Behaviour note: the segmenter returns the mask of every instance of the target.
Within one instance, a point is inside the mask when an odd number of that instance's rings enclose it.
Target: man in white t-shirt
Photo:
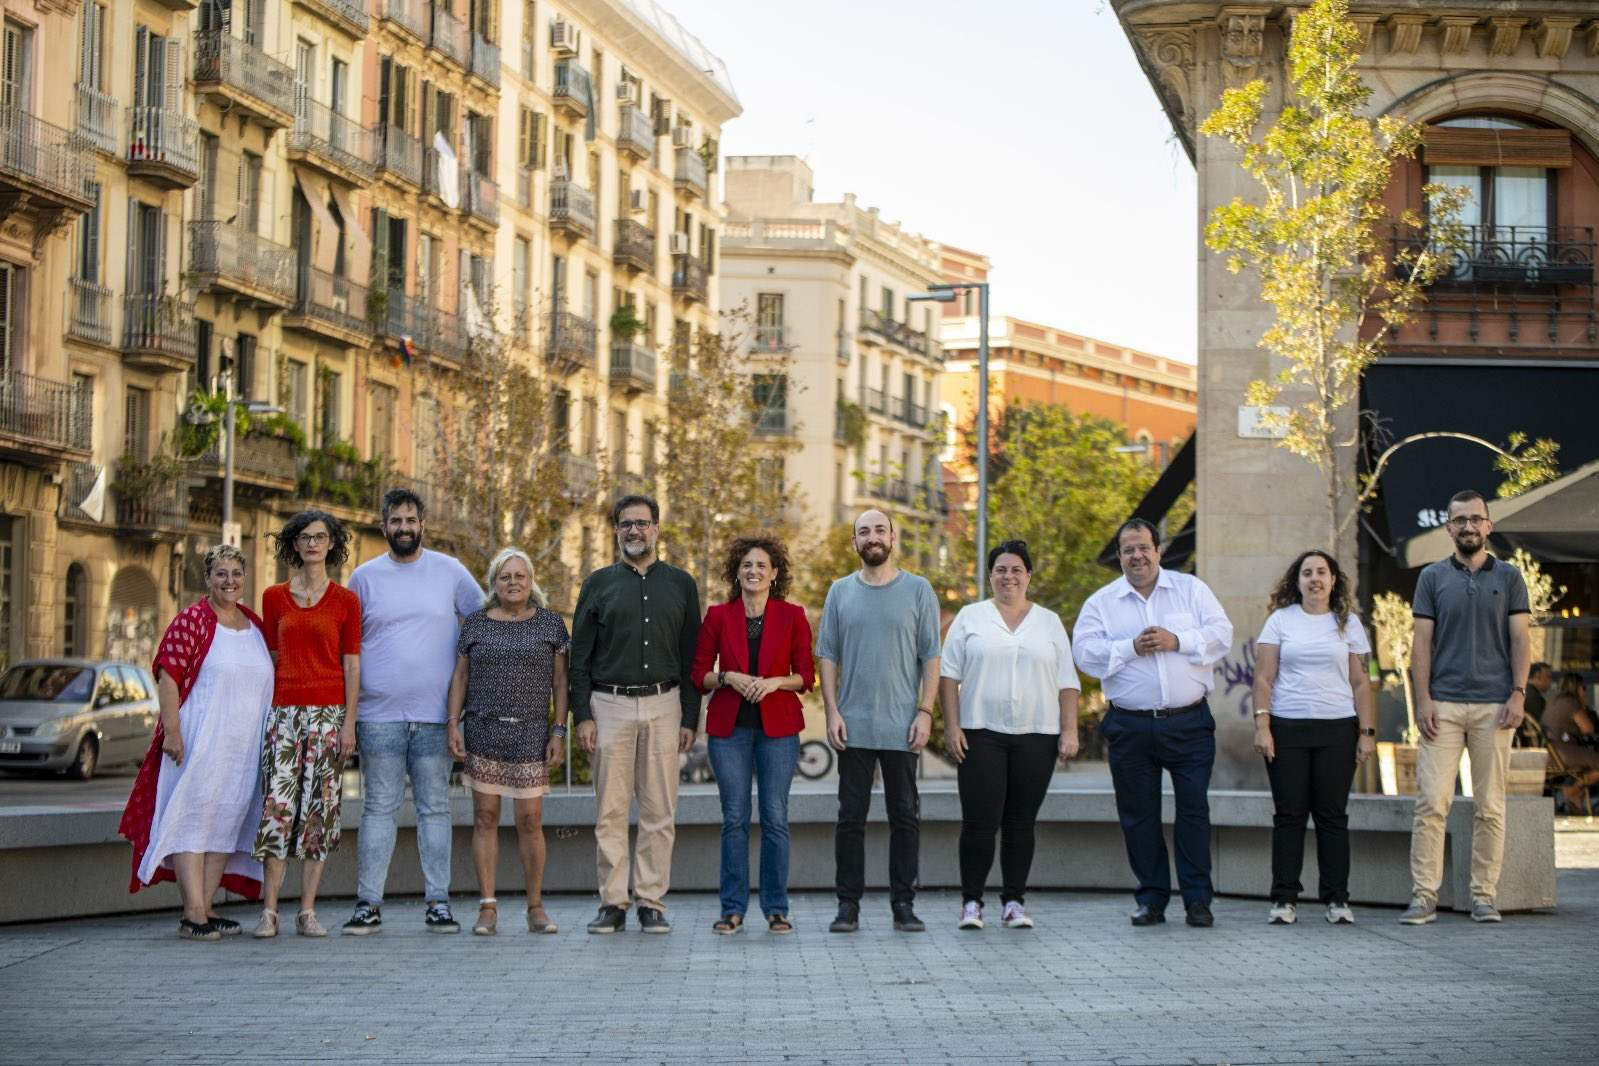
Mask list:
[[[384,888],[396,838],[395,818],[409,776],[417,814],[417,837],[427,905],[425,923],[430,932],[454,933],[460,931],[449,906],[452,828],[448,791],[452,759],[447,750],[446,719],[448,690],[454,669],[460,620],[483,606],[483,590],[465,567],[453,557],[423,548],[424,503],[408,489],[393,489],[383,497],[382,526],[390,551],[357,567],[348,583],[362,605],[362,675],[357,738],[363,777],[363,813],[358,840],[358,902],[342,931],[347,935],[364,935],[380,931]]]

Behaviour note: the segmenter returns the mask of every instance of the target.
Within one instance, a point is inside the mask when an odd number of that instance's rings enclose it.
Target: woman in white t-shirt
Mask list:
[[[1256,641],[1254,685],[1255,750],[1265,756],[1275,807],[1272,849],[1271,924],[1292,924],[1296,919],[1307,814],[1315,819],[1320,898],[1330,924],[1349,924],[1355,919],[1347,901],[1350,857],[1346,808],[1355,766],[1370,757],[1375,747],[1374,710],[1368,672],[1369,641],[1359,618],[1350,613],[1350,583],[1335,559],[1325,551],[1311,550],[1298,556],[1270,596],[1273,611]]]
[[[1063,763],[1078,752],[1077,707],[1080,688],[1065,627],[1056,613],[1026,599],[1033,564],[1025,542],[1011,539],[990,550],[987,562],[993,598],[961,608],[945,637],[941,659],[940,703],[944,713],[946,750],[957,763],[962,815],[959,849],[963,902],[959,929],[982,929],[982,893],[993,863],[996,832],[1000,839],[1002,922],[1006,928],[1033,928],[1024,908],[1025,885],[1033,857],[1035,820],[1051,781],[1057,758]]]

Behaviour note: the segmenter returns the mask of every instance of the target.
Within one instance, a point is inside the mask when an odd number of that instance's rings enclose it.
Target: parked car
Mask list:
[[[159,714],[156,683],[144,666],[108,661],[64,658],[26,661],[10,666],[0,677],[0,769],[29,769],[61,772],[80,780],[89,779],[100,766],[139,762],[145,754]]]

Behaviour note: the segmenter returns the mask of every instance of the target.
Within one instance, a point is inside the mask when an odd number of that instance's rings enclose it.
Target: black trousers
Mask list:
[[[919,795],[916,782],[917,752],[850,747],[839,753],[839,810],[835,833],[835,854],[838,899],[859,904],[865,889],[865,825],[870,806],[874,767],[881,765],[889,828],[889,874],[891,903],[912,903],[919,870]]]
[[[1036,818],[1052,779],[1059,736],[1052,734],[1008,734],[981,729],[966,730],[967,752],[957,771],[962,813],[959,854],[963,901],[982,902],[982,893],[994,859],[996,831],[1000,835],[1001,902],[1024,902],[1026,883],[1034,855]]]
[[[1289,719],[1274,715],[1269,718],[1276,758],[1266,764],[1275,807],[1272,841],[1272,876],[1271,897],[1274,902],[1297,902],[1302,889],[1301,876],[1307,815],[1314,818],[1319,874],[1319,897],[1322,903],[1347,903],[1350,862],[1347,803],[1354,772],[1359,726],[1355,717],[1326,720]]]

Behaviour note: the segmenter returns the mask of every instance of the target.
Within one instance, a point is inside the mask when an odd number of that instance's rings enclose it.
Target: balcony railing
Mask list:
[[[490,84],[496,86],[500,85],[500,66],[501,62],[499,46],[474,32],[471,37],[470,72]]]
[[[656,235],[644,224],[632,219],[619,219],[615,221],[615,239],[613,249],[613,262],[618,265],[628,266],[641,271],[653,271],[656,257]]]
[[[15,371],[0,374],[0,435],[26,440],[49,447],[82,451],[90,450],[92,443],[91,407],[85,396],[67,384]]]
[[[756,434],[764,436],[782,436],[789,434],[790,420],[789,413],[786,408],[770,407],[763,407],[756,411],[754,427]]]
[[[1595,231],[1593,227],[1474,226],[1465,227],[1465,243],[1435,282],[1439,287],[1529,289],[1594,284]],[[1394,226],[1390,239],[1396,262],[1401,253],[1419,253],[1427,239],[1424,234]]]
[[[550,225],[554,228],[561,228],[579,237],[592,239],[596,225],[593,196],[589,190],[569,180],[558,180],[551,183]]]
[[[381,19],[392,23],[411,34],[417,41],[425,43],[428,36],[428,9],[424,0],[382,0]]]
[[[420,187],[422,182],[422,146],[415,136],[392,124],[384,123],[379,127],[380,133],[376,146],[378,167],[413,185]]]
[[[434,354],[458,363],[464,361],[470,351],[470,341],[462,315],[430,307],[427,312],[426,322],[425,345]]]
[[[640,161],[650,158],[654,154],[656,143],[654,124],[649,115],[639,107],[629,104],[621,108],[616,144],[618,151],[630,154]]]
[[[884,496],[895,503],[908,504],[912,501],[912,487],[908,481],[901,479],[891,479],[884,482]]]
[[[132,357],[151,357],[158,361],[193,363],[196,357],[197,349],[193,304],[158,294],[129,293],[124,299],[123,328],[123,351]]]
[[[612,384],[637,392],[654,392],[657,380],[657,362],[655,354],[648,349],[632,341],[617,340],[611,343],[609,377]]]
[[[702,198],[706,195],[708,186],[705,160],[692,148],[680,147],[675,150],[675,186],[679,189]]]
[[[901,421],[910,426],[920,428],[925,426],[927,422],[927,411],[924,405],[916,403],[908,397],[903,397],[898,400],[899,408],[898,414]]]
[[[110,346],[112,339],[111,289],[93,282],[74,277],[69,280],[70,291],[68,314],[68,334],[90,342]]]
[[[150,491],[138,495],[117,493],[116,524],[118,529],[134,533],[150,534],[183,532],[190,527],[188,484],[183,478],[158,485]]]
[[[586,498],[596,490],[598,479],[598,465],[592,457],[570,453],[563,453],[560,459],[562,477],[567,495],[574,498]]]
[[[881,338],[917,354],[928,355],[930,351],[927,334],[914,329],[907,324],[895,321],[889,314],[863,307],[860,314],[860,329],[864,332],[875,334]]]
[[[470,37],[466,23],[456,17],[446,8],[435,3],[432,9],[430,44],[434,49],[463,68],[467,67],[471,56]]]
[[[146,174],[158,171],[176,186],[192,185],[199,177],[199,138],[198,123],[180,113],[159,107],[134,107],[129,109],[129,134],[127,156],[130,172]]]
[[[372,331],[367,308],[367,288],[343,277],[305,266],[298,274],[294,313],[347,334],[369,336]]]
[[[228,288],[287,307],[295,297],[294,250],[255,234],[240,226],[220,221],[196,221],[189,224],[191,241],[189,269],[207,283]]]
[[[431,195],[442,197],[444,166],[443,158],[437,150],[430,146],[423,146],[421,153],[422,166],[421,175],[421,186],[424,192]]]
[[[369,18],[365,5],[351,0],[313,0],[314,4],[338,22],[342,23],[358,36],[365,35],[369,28]]]
[[[887,414],[887,399],[884,390],[869,387],[864,389],[865,406],[868,412],[881,415]]]
[[[16,107],[0,107],[0,185],[23,185],[45,191],[59,206],[85,210],[91,205],[84,192],[84,183],[94,177],[94,157],[86,142],[72,132],[44,121]]]
[[[708,288],[707,273],[703,262],[695,256],[687,254],[678,254],[673,256],[673,267],[672,286],[674,295],[692,302],[704,302],[707,298]]]
[[[373,178],[378,160],[378,153],[373,132],[359,123],[308,97],[302,96],[296,103],[294,124],[288,136],[287,150],[302,153],[328,163],[337,170],[364,181]]]
[[[95,148],[109,155],[117,155],[120,129],[117,112],[121,109],[118,100],[107,93],[79,84],[76,88],[77,110],[77,132]]]
[[[461,166],[460,179],[465,208],[471,216],[490,225],[497,225],[500,215],[497,183],[490,177],[475,170],[469,166]]]
[[[430,327],[425,304],[408,296],[401,289],[392,287],[384,294],[382,312],[377,318],[376,329],[383,337],[396,342],[408,337],[417,348],[424,347]]]
[[[292,69],[241,39],[220,30],[198,32],[195,36],[195,82],[200,85],[216,85],[253,100],[259,105],[258,114],[278,124],[278,116],[293,117],[296,91],[296,77]]]
[[[780,352],[786,350],[785,338],[786,333],[784,325],[758,325],[755,329],[751,342],[751,350],[758,352]]]
[[[544,315],[545,355],[548,362],[570,370],[581,368],[594,369],[597,359],[597,330],[594,322],[587,318],[568,312],[552,312]]]
[[[269,434],[241,433],[235,436],[234,460],[235,474],[251,478],[292,484],[297,480],[298,468],[295,443],[287,438]],[[196,465],[216,469],[219,475],[225,464],[220,439],[196,460]]]
[[[553,101],[556,108],[567,112],[575,118],[585,118],[594,107],[592,79],[588,71],[573,59],[558,60],[555,66],[555,79]]]

